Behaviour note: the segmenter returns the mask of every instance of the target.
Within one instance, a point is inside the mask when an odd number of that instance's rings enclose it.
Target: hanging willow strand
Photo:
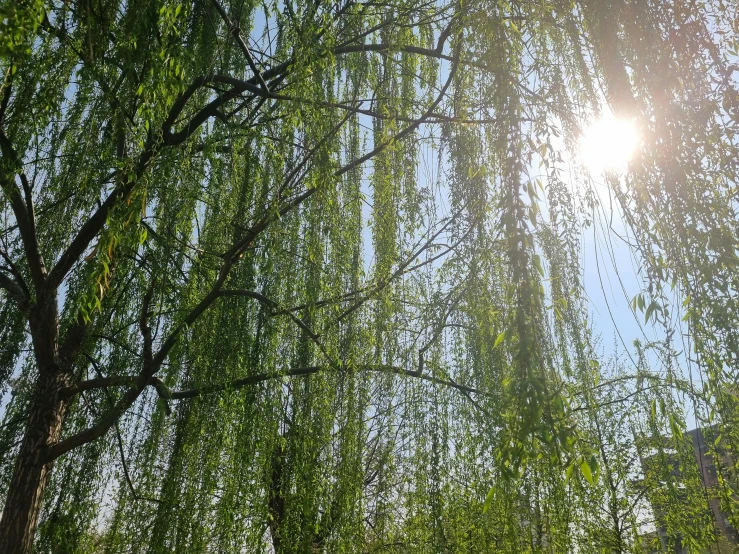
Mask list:
[[[654,546],[642,528],[651,521],[669,547],[724,548],[706,502],[717,497],[736,527],[736,467],[719,467],[717,487],[707,491],[693,461],[682,394],[688,394],[714,459],[739,447],[737,377],[737,120],[739,97],[734,80],[738,8],[718,0],[699,3],[633,0],[304,2],[193,0],[71,2],[35,0],[9,5],[0,19],[0,474],[0,552],[419,552],[642,552]],[[592,225],[607,239],[621,213],[630,252],[642,267],[632,311],[655,325],[659,340],[637,343],[625,358],[604,356],[584,287],[583,230]],[[606,207],[578,166],[576,145],[584,125],[609,109],[637,126],[643,142],[622,179],[607,178],[614,205]],[[680,320],[685,318],[703,391],[681,375]],[[617,330],[624,343],[635,336],[626,324]]]

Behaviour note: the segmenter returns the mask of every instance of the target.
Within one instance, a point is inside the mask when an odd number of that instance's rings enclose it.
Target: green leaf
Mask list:
[[[589,484],[593,485],[594,482],[592,473],[591,468],[587,461],[582,460],[579,467],[583,475]]]
[[[545,276],[540,257],[539,255],[534,255],[533,258],[533,262],[539,274],[543,277]]]
[[[574,470],[574,462],[570,464],[569,464],[566,470],[565,479],[565,484],[567,484],[571,478]]]
[[[499,334],[494,343],[493,348],[494,349],[498,347],[505,339],[507,330],[505,330]]]
[[[652,301],[648,307],[645,313],[645,323],[648,323],[653,312],[659,307],[656,301]]]
[[[490,508],[495,495],[495,487],[491,487],[489,491],[486,496],[483,507],[483,514],[485,514]]]
[[[683,435],[681,427],[677,420],[674,416],[674,414],[670,414],[669,419],[670,428],[672,433],[675,438],[681,439]]]

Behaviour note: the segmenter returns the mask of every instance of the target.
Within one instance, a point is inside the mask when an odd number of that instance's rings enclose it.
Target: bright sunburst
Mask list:
[[[625,169],[627,163],[631,158],[637,146],[639,139],[636,129],[632,123],[626,120],[619,119],[609,114],[596,121],[584,132],[580,142],[580,155],[585,166],[592,174],[599,174],[605,171],[619,171]]]

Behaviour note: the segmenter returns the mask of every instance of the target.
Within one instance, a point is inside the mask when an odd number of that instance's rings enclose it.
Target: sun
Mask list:
[[[635,151],[639,141],[639,136],[633,123],[627,120],[617,118],[610,113],[594,122],[583,134],[580,140],[580,156],[583,163],[591,174],[600,174],[604,172],[618,172],[624,170]]]

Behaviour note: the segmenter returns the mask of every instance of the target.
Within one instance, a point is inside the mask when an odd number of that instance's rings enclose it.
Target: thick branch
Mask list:
[[[285,73],[293,61],[291,60],[275,67],[254,78],[244,81],[222,75],[214,75],[199,77],[186,89],[174,104],[162,126],[165,146],[179,145],[207,120],[215,116],[221,106],[228,101],[247,91],[258,96],[270,96],[269,92],[257,85],[255,81],[270,79]],[[139,158],[135,175],[116,187],[95,213],[87,221],[51,271],[46,289],[50,291],[55,290],[104,225],[110,210],[118,201],[130,193],[156,153],[151,138],[144,151]],[[337,171],[337,177],[371,159],[394,142],[403,138],[414,131],[432,115],[446,93],[456,72],[458,56],[443,56],[436,50],[407,46],[399,48],[410,53],[428,55],[455,62],[449,73],[449,78],[430,108],[416,121],[404,129],[391,139],[379,145],[370,152]],[[232,85],[231,89],[219,96],[199,111],[180,131],[172,133],[171,128],[192,96],[208,82],[218,82]],[[380,44],[378,45],[350,45],[336,48],[334,53],[339,54],[360,51],[384,51],[392,49],[391,45]],[[313,194],[313,189],[296,198],[297,205]],[[287,210],[293,207],[288,205]]]
[[[33,219],[33,207],[30,195],[30,187],[25,174],[22,170],[22,165],[18,155],[4,131],[0,130],[0,151],[6,161],[0,175],[0,185],[9,201],[17,224],[35,287],[38,293],[42,290],[46,277],[46,269],[41,255]],[[26,200],[24,201],[15,183],[15,172],[19,172]]]
[[[182,143],[205,121],[216,116],[222,105],[247,91],[257,97],[289,100],[293,98],[273,94],[268,87],[266,80],[284,75],[295,61],[291,59],[278,65],[263,73],[259,72],[251,57],[248,47],[244,44],[242,48],[256,76],[243,81],[227,75],[210,75],[197,78],[176,103],[178,116],[194,92],[208,82],[229,84],[232,88],[220,95],[196,113],[182,130],[172,133],[171,128],[177,117],[168,118],[164,125],[164,136],[166,145],[174,145]],[[359,52],[380,52],[399,51],[436,58],[454,63],[450,76],[452,77],[459,62],[457,54],[451,56],[442,54],[443,46],[449,35],[449,29],[440,38],[436,50],[407,45],[375,44],[357,44],[338,46],[329,51],[334,55],[340,55]],[[233,26],[224,10],[217,1],[213,0],[219,12],[231,30]],[[435,103],[430,111],[421,118],[417,124],[413,126],[413,130],[432,116]],[[451,81],[451,77],[440,94],[442,98]],[[361,164],[377,153],[376,152],[357,162]],[[467,66],[474,63],[466,61]],[[379,148],[384,149],[382,144]],[[399,136],[395,140],[403,137]]]
[[[61,256],[50,273],[45,289],[50,292],[56,289],[93,240],[105,225],[108,216],[113,207],[119,202],[129,196],[159,150],[159,145],[151,135],[136,163],[136,168],[133,174],[117,185],[107,198],[85,223]],[[214,114],[209,112],[203,118],[196,121],[191,120],[187,127],[173,136],[170,130],[192,96],[208,81],[210,77],[199,77],[186,89],[174,103],[161,127],[165,146],[171,146],[179,144],[188,138],[207,119]],[[220,97],[209,104],[209,106],[219,101]],[[219,103],[212,109],[217,109]],[[222,103],[227,100],[223,98]]]
[[[156,152],[153,141],[150,140],[139,158],[134,174],[118,185],[114,189],[106,199],[94,213],[82,226],[80,230],[60,257],[50,273],[45,287],[48,294],[56,290],[73,266],[77,262],[93,240],[103,228],[110,212],[117,203],[130,195],[136,184],[148,167]]]
[[[245,92],[249,92],[258,97],[270,97],[269,93],[253,83],[253,79],[245,81],[224,75],[209,75],[198,77],[176,102],[169,116],[163,125],[163,133],[164,141],[167,146],[173,146],[181,144],[208,119],[218,116],[220,108],[227,102],[236,98]],[[182,129],[173,133],[171,129],[187,103],[197,90],[209,82],[228,84],[232,87],[218,96],[197,112]]]
[[[104,388],[126,386],[135,386],[138,376],[109,376],[83,381],[69,387],[60,392],[60,398],[66,398],[74,396],[83,392]]]
[[[155,502],[160,502],[158,499],[145,497],[140,496],[134,486],[125,457],[124,445],[118,424],[116,421],[115,430],[120,458],[124,473],[124,476],[128,484],[130,490],[135,500],[145,500]],[[90,356],[85,354],[92,365],[97,375],[102,377],[99,365],[95,359]],[[114,403],[108,390],[105,388],[105,393],[106,399],[110,407],[113,407]]]
[[[105,435],[117,422],[136,400],[147,385],[146,381],[142,382],[141,377],[135,377],[135,386],[127,390],[114,406],[103,414],[98,422],[91,427],[55,444],[49,448],[46,453],[45,460],[47,463],[72,450],[99,438]]]
[[[216,299],[220,297],[220,291],[234,263],[234,259],[227,259],[222,266],[217,277],[215,282],[206,296],[190,311],[182,322],[178,325],[174,329],[162,344],[157,354],[153,356],[149,377],[156,372],[178,340],[182,332],[193,324],[213,303]]]
[[[7,276],[4,272],[0,270],[0,288],[5,289],[16,302],[21,310],[25,312],[29,311],[29,299],[21,287],[11,278]]]

